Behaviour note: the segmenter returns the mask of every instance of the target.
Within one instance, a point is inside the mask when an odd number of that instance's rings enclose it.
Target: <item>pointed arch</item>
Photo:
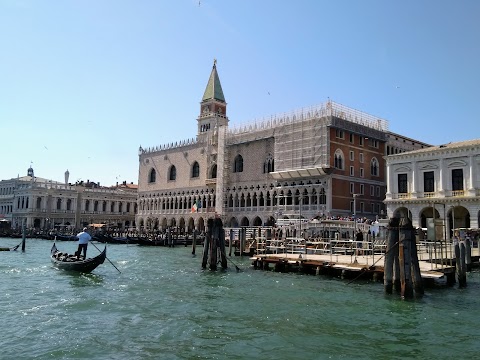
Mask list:
[[[151,183],[155,183],[156,181],[156,170],[153,168],[151,168],[149,172],[148,178],[148,182]]]
[[[198,162],[196,161],[195,161],[192,166],[192,170],[191,175],[192,178],[198,178],[200,175],[200,167]]]
[[[211,169],[210,174],[210,178],[213,179],[217,178],[217,166],[218,165],[214,164]]]
[[[169,169],[168,175],[168,179],[171,181],[175,181],[176,179],[176,167],[174,165],[170,165],[172,166]]]
[[[370,166],[371,168],[371,175],[374,176],[379,176],[379,163],[378,161],[374,156],[371,160]]]
[[[334,154],[334,167],[341,170],[344,170],[344,155],[341,149],[337,149]]]
[[[234,162],[234,167],[233,171],[234,173],[243,172],[243,158],[240,154],[236,156]]]

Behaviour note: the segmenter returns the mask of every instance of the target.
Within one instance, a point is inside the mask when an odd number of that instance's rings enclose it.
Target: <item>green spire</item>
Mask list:
[[[203,96],[202,101],[212,100],[213,99],[225,102],[225,100],[223,92],[218,75],[216,67],[216,60],[215,58],[211,74]]]

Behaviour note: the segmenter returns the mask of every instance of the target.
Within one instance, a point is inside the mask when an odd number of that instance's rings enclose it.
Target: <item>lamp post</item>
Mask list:
[[[354,235],[356,232],[356,198],[360,195],[358,194],[353,194],[353,210],[354,226]]]
[[[357,227],[356,212],[356,198],[360,195],[358,194],[353,194],[353,215],[354,227],[353,240],[355,244],[355,262],[357,262],[357,248],[358,244],[356,242]]]

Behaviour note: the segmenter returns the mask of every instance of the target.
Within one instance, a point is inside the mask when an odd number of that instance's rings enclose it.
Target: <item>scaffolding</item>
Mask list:
[[[295,169],[307,169],[324,168],[329,166],[329,148],[328,144],[329,128],[332,124],[332,118],[339,119],[345,122],[348,127],[362,128],[373,134],[388,131],[388,121],[329,100],[322,104],[278,115],[273,115],[269,118],[237,126],[230,126],[228,132],[228,144],[245,142],[253,139],[257,140],[261,138],[275,137],[275,171],[285,171]]]

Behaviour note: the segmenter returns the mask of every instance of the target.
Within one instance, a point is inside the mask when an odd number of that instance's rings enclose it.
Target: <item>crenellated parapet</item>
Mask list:
[[[305,121],[330,116],[345,120],[349,122],[383,132],[388,130],[389,126],[388,121],[361,111],[354,109],[330,100],[321,104],[296,110],[289,112],[272,115],[268,118],[264,118],[260,120],[255,120],[251,122],[235,125],[231,125],[228,132],[229,135],[237,135],[249,132],[255,132],[287,125],[297,122]]]
[[[142,146],[139,147],[139,155],[150,154],[157,152],[169,150],[173,150],[173,149],[177,150],[185,147],[189,147],[204,142],[201,140],[196,140],[198,139],[190,138],[192,139],[188,139],[174,142],[160,145],[146,148],[142,148]]]

